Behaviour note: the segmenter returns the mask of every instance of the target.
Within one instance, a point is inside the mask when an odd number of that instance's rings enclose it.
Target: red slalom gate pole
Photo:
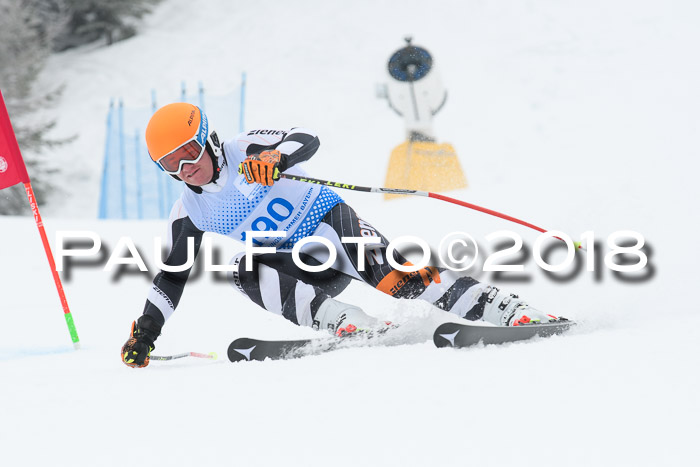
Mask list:
[[[493,210],[460,200],[446,196],[431,192],[415,190],[395,188],[368,187],[353,185],[308,177],[303,177],[281,173],[280,178],[310,183],[325,185],[330,187],[365,192],[428,197],[458,205],[513,222],[543,233],[547,232],[547,230],[525,221]],[[576,248],[582,249],[581,242],[573,242]],[[556,238],[563,241],[560,237],[554,237]]]
[[[9,117],[2,92],[0,90],[0,190],[21,183],[23,184],[48,260],[64,313],[65,318],[75,349],[80,347],[79,340],[73,318],[68,305],[60,278],[56,269],[53,257],[40,214],[29,176]]]
[[[465,207],[491,215],[497,217],[516,223],[540,232],[545,233],[546,230],[533,224],[527,222],[505,214],[467,202],[435,193],[427,192],[428,197],[437,199]]]
[[[42,242],[50,267],[59,297],[72,341],[75,349],[80,349],[80,344],[75,325],[68,304],[59,274],[58,274],[53,256],[40,213],[37,205],[32,187],[30,182],[26,182],[24,185],[25,190]]]

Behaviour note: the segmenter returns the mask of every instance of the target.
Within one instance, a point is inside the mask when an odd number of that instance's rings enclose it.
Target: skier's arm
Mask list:
[[[179,302],[192,267],[183,271],[175,272],[161,271],[155,277],[145,305],[143,314],[133,323],[130,337],[122,348],[122,360],[128,365],[134,367],[144,367],[148,365],[150,352],[155,348],[154,342],[160,334],[165,321],[171,316]],[[182,204],[179,200],[172,209],[168,230],[169,255],[163,264],[170,266],[178,266],[186,263],[188,258],[188,238],[193,238],[195,259],[204,233],[196,228],[183,208]]]
[[[151,289],[147,298],[143,314],[149,316],[162,326],[173,313],[179,302],[190,273],[191,267],[183,271],[176,272],[160,271],[154,279]],[[168,230],[169,255],[163,264],[170,266],[178,266],[186,263],[188,256],[188,238],[194,238],[194,255],[196,259],[202,240],[203,232],[196,228],[184,210],[179,200],[175,205],[171,214]]]
[[[315,133],[307,129],[301,128],[294,128],[288,132],[279,144],[275,148],[282,154],[282,158],[285,162],[285,165],[280,164],[280,171],[283,172],[297,164],[309,160],[316,152],[320,145],[320,141],[318,137]]]
[[[271,130],[254,130],[238,138],[238,148],[246,155],[239,167],[239,172],[245,175],[249,184],[255,182],[265,185],[271,185],[279,178],[279,174],[299,163],[309,160],[313,156],[320,146],[319,138],[312,131],[301,128],[294,128],[287,132]]]

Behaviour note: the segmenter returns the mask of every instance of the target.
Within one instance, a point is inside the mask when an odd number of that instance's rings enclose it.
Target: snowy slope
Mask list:
[[[693,441],[700,427],[700,346],[693,330],[700,324],[700,309],[694,296],[700,253],[690,245],[700,224],[693,204],[700,194],[697,184],[700,64],[698,60],[700,7],[692,2],[451,2],[336,2],[206,1],[165,0],[146,21],[141,35],[108,48],[89,47],[55,56],[41,80],[67,85],[59,108],[46,112],[58,117],[57,136],[79,135],[75,142],[56,151],[55,160],[72,170],[69,201],[57,198],[43,210],[50,239],[57,230],[96,230],[111,249],[121,235],[131,235],[149,257],[152,236],[165,234],[163,222],[94,221],[104,140],[104,118],[110,96],[145,102],[154,86],[177,95],[181,80],[203,81],[212,94],[227,92],[246,70],[249,80],[247,126],[307,126],[320,132],[322,149],[306,166],[311,174],[362,185],[382,185],[389,152],[403,137],[402,122],[374,94],[374,84],[385,80],[384,63],[408,33],[435,55],[450,100],[434,122],[438,137],[455,145],[471,187],[451,195],[577,236],[590,229],[603,241],[612,231],[630,229],[643,233],[652,247],[653,278],[637,284],[621,282],[606,270],[600,282],[583,270],[574,280],[555,284],[528,262],[529,283],[501,283],[543,308],[584,323],[574,334],[536,342],[458,352],[434,349],[428,340],[430,326],[450,318],[424,304],[397,302],[355,283],[341,297],[414,330],[404,346],[345,350],[299,361],[240,364],[180,360],[133,372],[118,361],[117,352],[143,305],[149,282],[133,275],[116,282],[99,269],[77,269],[65,287],[85,349],[72,352],[35,226],[29,218],[0,218],[0,311],[6,331],[0,344],[0,460],[3,465],[233,465],[630,465],[694,465]],[[216,351],[223,357],[229,340],[240,335],[283,338],[315,334],[255,308],[226,285],[204,278],[189,284],[179,308],[158,341],[157,352]],[[418,235],[435,247],[446,233],[464,229],[478,238],[503,228],[519,232],[530,246],[537,236],[519,227],[434,200],[410,199],[386,203],[370,194],[342,193],[348,202],[387,236]],[[229,253],[239,246],[220,242]]]

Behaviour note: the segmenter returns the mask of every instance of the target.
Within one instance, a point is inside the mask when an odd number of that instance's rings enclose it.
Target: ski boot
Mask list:
[[[532,325],[563,321],[567,319],[547,314],[536,309],[530,306],[516,295],[502,291],[495,287],[489,287],[484,292],[486,299],[482,320],[500,326],[513,326]]]
[[[313,325],[313,329],[325,329],[339,337],[344,337],[363,334],[370,335],[375,331],[382,332],[386,331],[391,322],[382,322],[366,314],[363,310],[358,307],[335,300],[331,298],[326,298],[319,307],[314,318]]]

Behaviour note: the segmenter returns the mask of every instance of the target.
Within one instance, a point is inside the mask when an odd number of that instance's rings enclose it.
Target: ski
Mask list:
[[[572,327],[576,323],[563,319],[552,323],[515,326],[488,326],[454,323],[450,322],[440,325],[433,334],[433,341],[437,347],[453,347],[457,348],[473,346],[481,343],[485,345],[494,344],[501,344],[530,339],[537,336],[545,337],[563,333]]]
[[[227,353],[230,362],[291,359],[320,354],[338,349],[364,346],[383,345],[381,341],[358,337],[328,337],[292,340],[266,340],[251,338],[238,338],[229,345]],[[501,344],[530,339],[537,336],[545,337],[565,332],[576,323],[563,319],[553,323],[527,325],[507,327],[476,325],[472,324],[444,323],[437,328],[433,335],[434,344],[438,347],[467,347],[479,344]]]
[[[293,340],[264,340],[252,338],[239,338],[235,340],[229,345],[227,353],[228,357],[231,362],[247,361],[263,361],[267,359],[273,360],[299,358],[304,356],[315,355],[332,350],[340,343],[338,338],[328,337],[330,338],[320,338]]]

